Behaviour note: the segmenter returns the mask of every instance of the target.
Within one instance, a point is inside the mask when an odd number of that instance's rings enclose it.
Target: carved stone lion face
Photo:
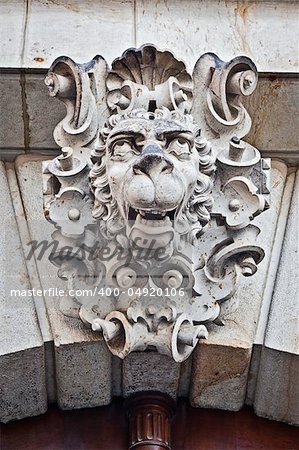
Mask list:
[[[198,129],[194,124],[191,116],[182,115],[166,110],[158,110],[154,113],[140,112],[123,117],[115,116],[110,129],[105,129],[102,134],[104,143],[96,152],[99,160],[90,174],[95,194],[95,217],[106,219],[107,235],[112,235],[124,228],[127,238],[144,248],[151,242],[154,247],[164,247],[174,240],[176,234],[193,236],[198,233],[209,218],[207,209],[211,203],[211,178],[201,171],[208,173],[212,171],[213,160],[205,145],[199,146],[199,141],[196,135]]]

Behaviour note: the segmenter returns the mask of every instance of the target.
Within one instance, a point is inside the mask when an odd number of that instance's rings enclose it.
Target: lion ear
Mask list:
[[[89,62],[85,64],[77,64],[70,58],[62,56],[56,59],[51,66],[44,83],[48,86],[49,96],[56,96],[59,100],[63,102],[66,108],[66,116],[56,127],[53,134],[56,142],[60,147],[84,147],[93,142],[96,136],[98,129],[103,126],[109,115],[106,103],[106,79],[108,71],[108,67],[106,61],[100,56],[96,56]]]
[[[257,86],[257,70],[255,65],[248,57],[242,56],[237,57],[228,62],[224,62],[216,55],[212,53],[206,53],[199,58],[195,65],[193,73],[193,84],[194,82],[192,114],[194,118],[201,128],[203,136],[211,142],[215,151],[221,144],[222,140],[228,141],[234,136],[241,138],[247,134],[251,127],[251,118],[241,102],[242,96],[248,96],[252,94]]]

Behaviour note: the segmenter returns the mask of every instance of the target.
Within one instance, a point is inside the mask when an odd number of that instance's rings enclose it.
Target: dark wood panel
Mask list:
[[[51,406],[45,415],[2,425],[0,446],[1,450],[127,450],[127,432],[122,400],[116,398],[111,405],[105,407],[72,411],[61,411],[55,406]],[[178,405],[178,411],[173,423],[173,450],[299,450],[299,429],[280,423],[259,418],[253,413],[252,409],[247,407],[238,413],[214,410],[190,408],[186,400],[181,400]]]
[[[246,407],[238,412],[191,408],[186,401],[181,401],[179,408],[179,412],[174,421],[173,426],[173,436],[174,450],[299,450],[299,429],[281,423],[260,418],[255,415],[252,408]]]

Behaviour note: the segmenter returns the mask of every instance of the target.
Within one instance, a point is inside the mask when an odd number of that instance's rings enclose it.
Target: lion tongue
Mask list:
[[[139,213],[136,218],[136,223],[141,224],[143,228],[144,227],[148,228],[157,227],[161,228],[166,226],[167,227],[171,226],[171,221],[169,217],[167,216],[158,215],[150,214],[145,215]]]
[[[174,230],[173,230],[170,218],[166,216],[163,220],[148,220],[144,218],[138,213],[135,223],[131,229],[128,237],[140,247],[147,247],[150,245],[154,248],[162,248],[168,245],[174,238]]]

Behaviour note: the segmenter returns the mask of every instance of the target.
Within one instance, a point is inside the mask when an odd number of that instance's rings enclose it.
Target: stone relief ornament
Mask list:
[[[191,354],[199,339],[208,337],[209,322],[222,324],[224,315],[230,311],[230,300],[236,290],[239,277],[253,275],[265,253],[258,243],[259,228],[252,223],[252,219],[269,207],[269,160],[261,158],[259,151],[241,139],[250,130],[251,120],[241,101],[242,96],[250,95],[257,85],[257,69],[248,57],[238,57],[226,63],[210,52],[201,56],[195,66],[192,76],[187,73],[184,63],[176,59],[170,51],[158,51],[153,45],[145,45],[138,49],[129,49],[109,67],[100,55],[87,64],[77,64],[68,57],[60,57],[52,64],[45,81],[51,95],[59,98],[66,106],[67,116],[55,127],[54,138],[62,150],[60,156],[43,164],[45,217],[56,226],[52,236],[57,245],[50,256],[52,263],[58,267],[58,276],[66,280],[68,296],[61,298],[61,310],[65,315],[78,318],[97,333],[101,333],[112,353],[122,358],[134,351],[154,350],[170,356],[177,362],[182,362]]]

